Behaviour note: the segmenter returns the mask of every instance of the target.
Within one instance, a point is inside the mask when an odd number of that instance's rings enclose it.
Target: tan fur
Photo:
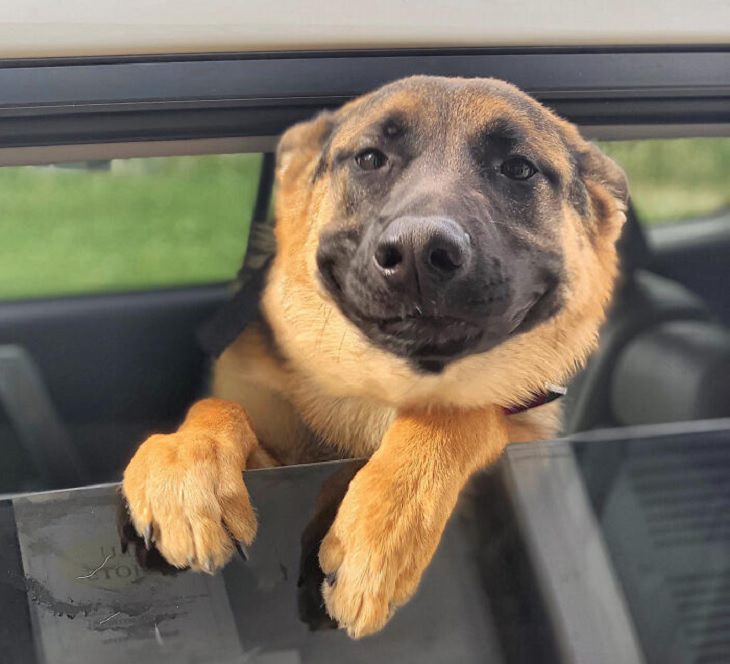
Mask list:
[[[363,128],[387,109],[420,114],[438,133],[449,120],[476,127],[507,115],[530,133],[530,150],[551,155],[555,167],[567,173],[571,165],[565,142],[582,151],[591,165],[589,223],[565,202],[557,232],[569,285],[562,310],[551,319],[487,352],[459,359],[437,375],[418,374],[405,361],[373,346],[343,315],[319,285],[315,258],[320,232],[332,219],[337,182],[325,177],[312,186],[312,177],[332,115],[292,127],[281,140],[277,174],[276,253],[261,303],[276,342],[273,349],[262,328],[251,325],[221,357],[214,371],[214,393],[227,401],[208,400],[194,407],[178,434],[153,437],[143,444],[125,473],[123,488],[139,533],[152,523],[160,551],[174,565],[208,569],[224,564],[232,549],[227,531],[249,543],[257,525],[240,475],[244,468],[279,463],[289,464],[338,457],[371,456],[352,482],[319,555],[324,572],[336,574],[336,584],[322,587],[328,612],[355,638],[380,630],[394,609],[411,597],[433,553],[459,492],[472,472],[496,459],[508,441],[527,441],[556,435],[560,406],[552,404],[510,417],[502,409],[526,401],[548,383],[564,383],[595,347],[617,271],[615,243],[625,216],[620,171],[581,138],[577,130],[524,96],[520,107],[509,100],[517,91],[506,83],[453,80],[454,118],[446,121],[429,94],[430,78],[420,78],[377,103],[364,96],[337,112],[353,118],[336,133],[333,147],[357,145]],[[535,130],[523,104],[531,104],[545,116],[545,128]],[[546,241],[525,231],[526,239],[535,244]],[[446,152],[443,163],[454,165],[456,157]]]
[[[473,472],[497,459],[508,440],[506,419],[496,407],[468,411],[441,411],[428,414],[401,412],[388,430],[379,448],[352,481],[334,522],[320,549],[320,564],[325,574],[337,574],[334,584],[324,583],[323,593],[329,613],[355,638],[381,629],[396,607],[407,601],[416,589],[422,573],[432,556],[462,487]]]
[[[233,550],[231,536],[249,545],[256,534],[256,520],[241,476],[248,456],[259,455],[266,464],[266,453],[260,450],[246,413],[239,405],[217,399],[206,399],[192,406],[185,421],[174,435],[153,435],[140,448],[125,471],[123,489],[129,501],[132,521],[141,536],[147,532],[170,563],[179,567],[190,567],[211,572],[227,561]]]

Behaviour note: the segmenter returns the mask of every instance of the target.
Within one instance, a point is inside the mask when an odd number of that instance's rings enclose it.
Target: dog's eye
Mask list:
[[[537,168],[528,160],[522,157],[513,157],[503,162],[501,169],[501,173],[513,180],[526,180],[530,178],[537,172]]]
[[[355,161],[359,168],[366,171],[372,171],[377,170],[383,167],[387,161],[386,155],[377,149],[366,149],[355,156]]]

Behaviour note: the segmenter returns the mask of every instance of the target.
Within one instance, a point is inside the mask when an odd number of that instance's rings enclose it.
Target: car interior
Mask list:
[[[151,433],[174,431],[192,403],[207,393],[210,367],[209,323],[230,301],[252,227],[269,219],[276,138],[290,125],[391,80],[418,72],[452,76],[492,76],[511,81],[570,120],[606,150],[657,141],[676,145],[646,166],[658,183],[669,164],[687,180],[658,187],[662,215],[647,212],[645,190],[637,186],[620,242],[621,275],[596,353],[567,387],[562,440],[509,447],[497,466],[474,478],[409,612],[398,612],[392,632],[347,646],[351,661],[484,661],[527,662],[641,662],[625,608],[629,605],[647,662],[723,662],[727,640],[727,448],[730,401],[730,199],[709,200],[682,152],[696,141],[730,151],[730,50],[726,47],[593,47],[421,49],[60,58],[3,61],[0,65],[0,183],[6,187],[0,229],[0,481],[0,568],[10,570],[3,596],[12,618],[0,624],[0,645],[25,664],[38,643],[61,658],[65,638],[110,661],[129,661],[124,647],[96,651],[96,629],[118,614],[105,615],[108,588],[79,584],[87,576],[53,566],[97,560],[99,548],[120,545],[113,519],[120,499],[107,483],[116,483],[137,446]],[[331,520],[311,528],[310,509],[332,472],[356,470],[354,463],[254,471],[245,479],[261,519],[257,551],[245,565],[230,564],[216,577],[186,574],[160,592],[159,611],[170,613],[181,597],[196,619],[181,631],[181,648],[192,648],[219,627],[237,657],[244,641],[262,644],[261,661],[339,661],[337,634],[313,638],[308,630],[331,622],[322,612],[317,547]],[[65,597],[94,600],[86,632],[79,621],[63,621],[28,584],[44,578],[70,613]],[[149,621],[114,641],[144,647],[136,661],[157,661],[159,630]],[[728,162],[717,159],[701,172],[727,182]],[[150,603],[133,581],[124,587],[124,601]],[[74,487],[87,489],[33,497],[29,493]],[[302,658],[265,659],[273,650]],[[703,204],[684,208],[681,199],[693,197]],[[147,555],[137,537],[135,555]],[[217,624],[209,616],[228,615]]]
[[[230,288],[223,283],[204,286],[1,302],[0,309],[0,437],[3,441],[0,486],[2,493],[40,490],[116,480],[137,443],[152,431],[172,431],[189,405],[205,393],[209,363],[199,342],[200,329],[230,298]],[[662,238],[662,243],[652,243],[632,209],[621,241],[622,277],[611,312],[601,334],[600,348],[570,385],[565,402],[565,434],[603,428],[726,417],[730,415],[730,296],[723,287],[723,264],[730,255],[730,236],[716,220],[709,220],[720,230],[689,242]],[[241,216],[268,214],[268,197],[252,211],[241,210]],[[265,193],[270,174],[262,170],[259,177]],[[709,224],[704,220],[685,224]]]
[[[116,480],[135,445],[152,431],[170,431],[182,418],[189,403],[204,394],[208,364],[197,342],[197,330],[229,297],[225,285],[178,290],[5,303],[0,308],[0,391],[2,447],[2,492],[28,491]],[[566,400],[565,434],[600,428],[730,416],[730,332],[725,324],[730,304],[716,273],[724,258],[714,235],[702,246],[696,240],[685,254],[679,245],[650,249],[634,213],[630,215],[622,242],[622,282],[603,332],[599,351],[571,385]]]
[[[570,386],[564,433],[572,433],[601,428],[718,418],[730,416],[730,332],[723,317],[725,306],[716,290],[722,279],[704,281],[705,286],[712,284],[710,291],[699,287],[698,271],[713,270],[709,254],[718,249],[712,237],[704,253],[695,247],[696,255],[685,256],[679,247],[669,245],[667,253],[650,245],[636,216],[632,209],[621,241],[622,277],[609,317],[602,330],[599,349]],[[687,270],[687,261],[694,261],[696,272]]]

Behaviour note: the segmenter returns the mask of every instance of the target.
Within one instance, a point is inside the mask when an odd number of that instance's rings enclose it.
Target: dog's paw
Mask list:
[[[220,444],[211,436],[195,429],[168,435],[152,435],[139,449],[125,471],[122,488],[128,507],[132,524],[149,549],[153,544],[169,563],[179,568],[190,568],[211,573],[225,564],[239,544],[250,545],[255,537],[257,522],[243,479],[241,459],[227,446]]]
[[[438,544],[441,528],[429,525],[417,505],[406,503],[407,497],[396,491],[386,490],[378,469],[368,464],[353,480],[329,532],[322,543],[319,555],[320,565],[326,577],[321,588],[327,611],[352,638],[359,638],[379,631],[387,622],[397,607],[405,603],[417,589],[420,579]]]

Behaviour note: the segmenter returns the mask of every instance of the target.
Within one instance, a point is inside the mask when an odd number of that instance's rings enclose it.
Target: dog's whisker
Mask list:
[[[315,348],[316,352],[319,352],[324,333],[330,319],[332,312],[332,308],[329,308],[326,312],[324,318],[323,324],[320,330],[319,334],[315,343]],[[323,307],[326,305],[322,305]]]
[[[340,359],[343,346],[348,330],[346,329],[345,329],[342,336],[339,346],[338,350],[337,361],[338,365],[340,363]]]

